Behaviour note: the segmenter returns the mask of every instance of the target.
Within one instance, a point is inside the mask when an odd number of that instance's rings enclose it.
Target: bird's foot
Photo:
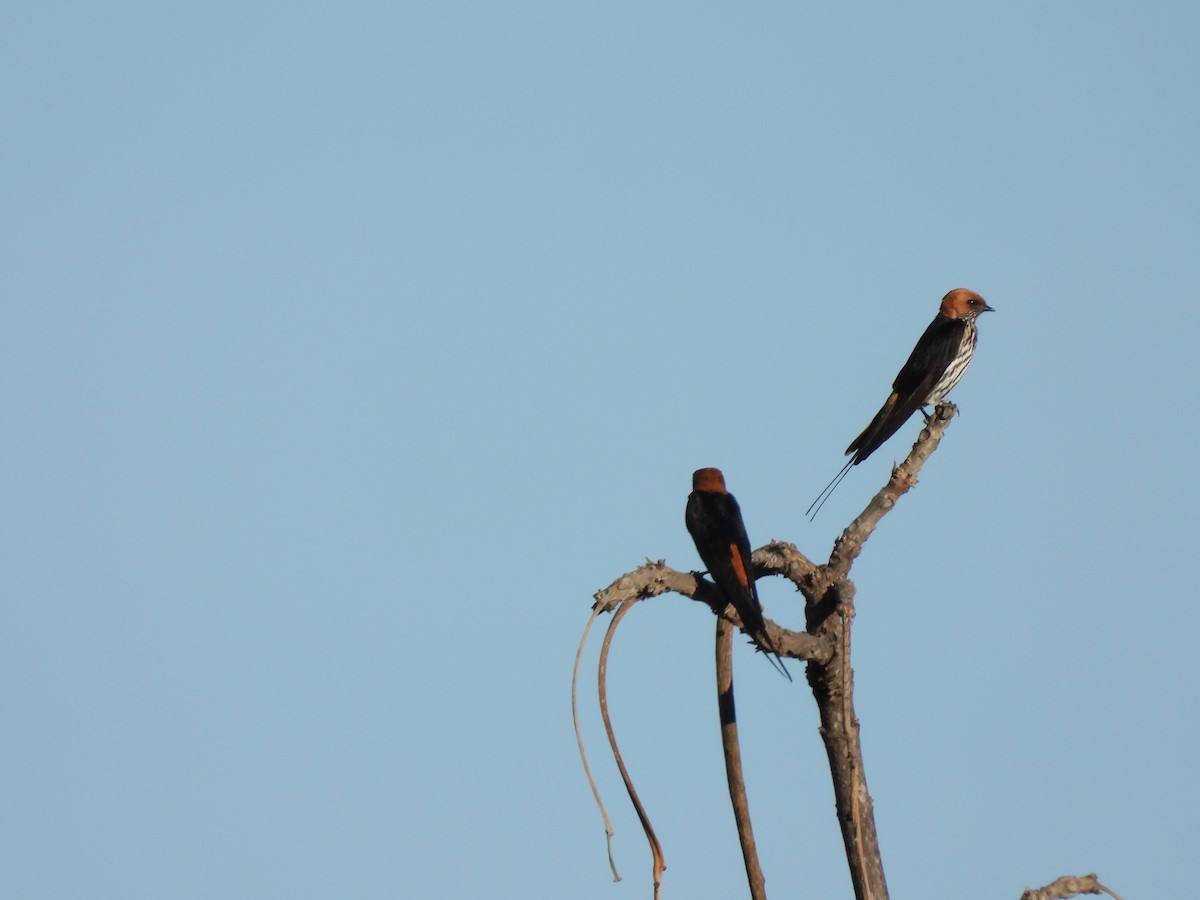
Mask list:
[[[935,406],[934,414],[940,422],[950,419],[957,413],[958,409],[954,403],[947,401],[943,401]],[[929,422],[929,416],[925,421]]]

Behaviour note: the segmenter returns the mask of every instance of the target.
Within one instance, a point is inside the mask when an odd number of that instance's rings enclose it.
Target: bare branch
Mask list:
[[[611,611],[628,599],[645,599],[669,592],[677,592],[693,598],[696,594],[697,585],[701,580],[693,573],[681,573],[670,568],[661,560],[654,562],[648,560],[646,564],[621,576],[611,584],[594,595],[596,602],[603,612]]]
[[[905,461],[894,469],[889,480],[835,542],[828,563],[817,567],[785,544],[772,544],[762,563],[774,562],[787,572],[806,597],[807,632],[812,636],[825,638],[836,649],[830,661],[811,661],[806,672],[821,718],[821,734],[829,760],[839,822],[857,900],[887,900],[888,894],[870,794],[867,787],[858,722],[853,703],[853,673],[851,665],[851,626],[854,615],[854,586],[847,575],[867,539],[900,496],[916,484],[918,471],[939,442],[956,409],[950,404],[939,405]]]
[[[593,608],[579,643],[573,668],[571,686],[571,698],[572,716],[578,748],[585,773],[596,803],[602,816],[604,826],[608,859],[614,882],[622,881],[615,864],[612,847],[612,841],[614,830],[588,762],[578,715],[577,690],[579,668],[583,650],[590,631],[601,611],[598,605]]]
[[[789,543],[774,540],[754,553],[755,578],[774,574],[790,580],[805,597],[806,630],[793,632],[766,620],[767,635],[781,656],[808,661],[806,676],[819,709],[822,737],[830,764],[837,812],[857,900],[889,900],[871,800],[867,786],[857,717],[854,708],[850,641],[855,589],[848,575],[867,540],[903,494],[916,485],[919,472],[936,448],[958,409],[950,402],[937,405],[905,460],[892,470],[889,480],[834,542],[828,561],[818,566]],[[765,898],[764,880],[757,859],[740,765],[732,687],[732,626],[742,626],[736,612],[715,586],[697,574],[673,571],[662,561],[651,562],[626,574],[595,595],[595,612],[607,612],[619,608],[618,619],[631,603],[672,591],[707,605],[717,616],[717,659],[719,703],[730,791],[753,899]],[[1064,877],[1040,889],[1026,889],[1021,900],[1062,900],[1086,893],[1118,895],[1099,883],[1094,876]],[[662,869],[661,853],[631,789],[633,800],[656,852],[655,883],[656,897]],[[604,698],[600,703],[612,739]],[[608,640],[607,636],[601,662],[602,680]]]
[[[914,486],[920,469],[939,444],[944,432],[957,412],[957,407],[953,403],[945,402],[936,406],[933,414],[919,436],[908,456],[901,465],[894,468],[888,482],[871,500],[863,512],[850,523],[835,544],[823,574],[830,583],[847,575],[854,559],[860,554],[863,546],[885,514],[893,508],[898,498]]]
[[[834,788],[835,802],[856,900],[887,900],[888,894],[873,813],[873,804],[867,787],[858,722],[853,703],[853,674],[850,657],[854,586],[848,579],[841,579],[831,590],[832,597],[823,598],[834,612],[810,624],[836,641],[837,651],[829,664],[810,663],[807,673],[821,719],[820,733],[826,748]]]
[[[743,625],[735,610],[728,605],[717,587],[696,573],[684,573],[671,569],[662,560],[646,564],[621,576],[610,585],[595,594],[595,607],[602,612],[610,611],[626,601],[647,599],[669,592],[673,592],[705,604],[718,616],[724,615],[741,629]],[[794,632],[767,620],[766,625],[768,634],[779,650],[781,656],[805,660],[828,660],[832,653],[832,648],[827,642],[804,632]],[[800,565],[795,558],[789,558],[789,565]],[[803,561],[802,556],[792,547],[794,555]],[[755,555],[756,566],[758,557],[759,550]]]
[[[1067,900],[1082,894],[1095,894],[1106,893],[1118,900],[1123,900],[1120,896],[1099,882],[1095,873],[1082,876],[1063,876],[1043,887],[1036,889],[1027,888],[1021,895],[1021,900]]]
[[[752,900],[766,900],[765,881],[756,850],[742,768],[733,689],[732,650],[734,627],[730,621],[719,616],[716,621],[716,659],[718,710],[728,786]]]
[[[816,573],[818,566],[812,562],[792,544],[776,540],[772,540],[765,546],[755,551],[752,558],[760,578],[763,574],[779,575],[788,579],[799,588],[805,581]]]
[[[632,598],[621,603],[609,626],[602,644],[598,672],[598,687],[601,715],[614,757],[626,789],[643,829],[652,853],[652,875],[655,900],[659,897],[663,871],[667,868],[661,846],[626,768],[618,747],[608,710],[606,678],[609,649],[617,626],[636,600]]]

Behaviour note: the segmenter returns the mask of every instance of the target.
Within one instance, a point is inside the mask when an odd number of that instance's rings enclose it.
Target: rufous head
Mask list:
[[[693,490],[720,493],[727,493],[723,474],[719,468],[706,467],[696,470],[693,474]]]
[[[994,311],[979,294],[964,288],[958,288],[947,293],[941,301],[940,312],[943,316],[953,319],[972,319],[984,312]]]

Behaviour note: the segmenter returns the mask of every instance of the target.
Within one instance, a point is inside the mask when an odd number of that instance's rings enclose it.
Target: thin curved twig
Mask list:
[[[578,748],[587,779],[595,800],[603,819],[608,859],[614,882],[618,882],[622,880],[614,862],[612,843],[614,832],[613,826],[588,763],[578,716],[577,689],[578,676],[582,652],[591,629],[602,610],[601,605],[595,604],[581,637],[574,662],[571,685],[571,698],[572,716]]]
[[[606,681],[608,656],[613,636],[619,623],[639,597],[631,597],[622,601],[609,625],[602,645],[598,670],[598,686],[600,709],[606,732],[621,776],[650,846],[653,858],[652,874],[655,900],[659,898],[663,872],[666,867],[661,845],[655,833],[626,768],[618,747],[608,710]]]

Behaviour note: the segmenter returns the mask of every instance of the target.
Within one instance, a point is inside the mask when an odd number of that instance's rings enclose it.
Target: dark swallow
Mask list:
[[[739,615],[744,630],[768,656],[772,663],[791,681],[791,677],[784,667],[776,647],[767,635],[761,604],[757,593],[751,560],[751,549],[738,502],[727,490],[722,472],[715,468],[702,468],[693,473],[693,488],[686,506],[685,521],[700,556],[714,582]]]
[[[950,291],[942,300],[938,314],[926,329],[894,381],[892,393],[862,433],[852,441],[845,453],[852,457],[806,511],[813,518],[851,468],[865,460],[897,431],[918,409],[941,402],[961,378],[972,358],[977,340],[976,320],[983,312],[994,311],[976,292],[961,288]]]

